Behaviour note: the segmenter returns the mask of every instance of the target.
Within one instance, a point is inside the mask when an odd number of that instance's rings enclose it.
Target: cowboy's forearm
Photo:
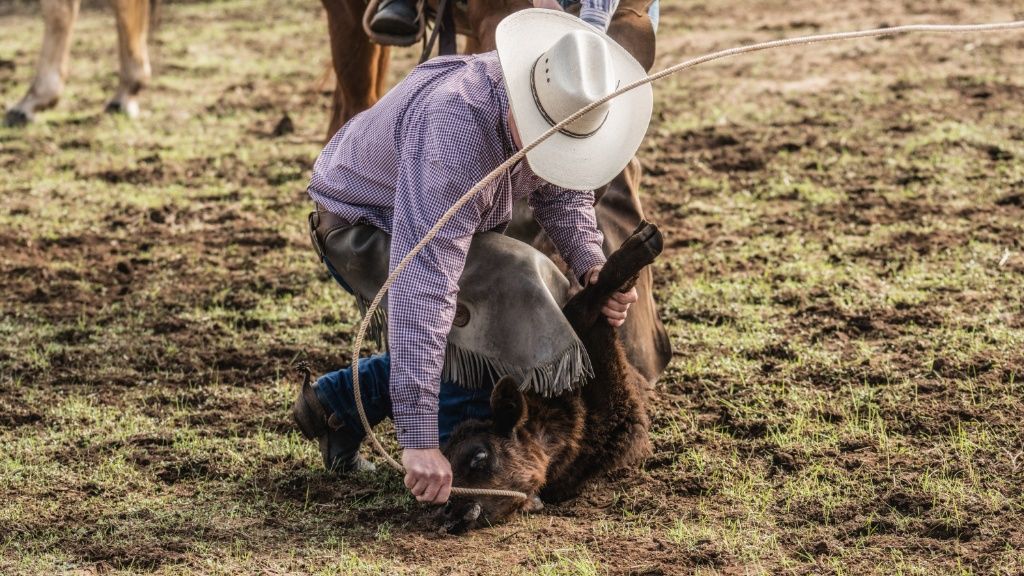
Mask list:
[[[445,289],[432,282],[421,284],[415,280],[424,276],[407,268],[408,280],[394,284],[389,295],[389,342],[392,366],[390,389],[392,398],[393,416],[399,443],[404,448],[436,448],[438,444],[438,397],[448,332],[454,313],[454,295],[449,297]]]
[[[393,417],[399,444],[404,448],[422,449],[438,447],[438,398],[441,367],[434,355],[421,355],[422,348],[418,348],[411,340],[391,352],[392,369],[390,387]],[[443,349],[440,357],[443,361]]]
[[[573,271],[578,279],[594,267],[604,264],[606,258],[602,249],[603,237],[597,226],[594,208],[594,196],[592,191],[565,190],[552,187],[547,194],[535,194],[530,201],[536,218],[550,238],[561,256]]]
[[[476,219],[468,214],[454,222],[453,229],[446,228],[416,255],[392,286],[389,295],[389,346],[391,351],[392,369],[390,386],[393,416],[400,445],[404,448],[436,448],[438,444],[438,396],[448,334],[453,321],[458,288],[458,279],[461,275],[472,236],[465,230],[473,230]],[[392,243],[391,270],[409,253],[425,232],[422,222],[411,223],[404,212],[397,219]]]

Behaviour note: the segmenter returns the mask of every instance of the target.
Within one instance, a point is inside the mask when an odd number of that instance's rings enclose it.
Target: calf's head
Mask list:
[[[545,482],[548,458],[543,449],[528,427],[529,410],[526,398],[512,377],[504,377],[496,384],[491,397],[492,421],[469,420],[463,423],[454,430],[444,452],[451,464],[453,473],[453,485],[470,488],[489,488],[519,491],[531,496],[530,500],[508,497],[453,497],[442,513],[442,521],[446,530],[453,533],[464,532],[478,526],[502,521],[518,511],[531,509],[538,501],[534,497]]]

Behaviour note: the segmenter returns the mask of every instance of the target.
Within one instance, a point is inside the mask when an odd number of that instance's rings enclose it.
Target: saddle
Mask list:
[[[559,395],[593,376],[590,357],[561,310],[570,297],[570,282],[548,257],[528,244],[495,232],[485,232],[473,237],[459,285],[455,319],[449,334],[442,377],[469,389],[509,374],[521,382],[521,388],[547,396]],[[390,235],[371,225],[332,224],[333,214],[320,211],[310,214],[311,232],[316,249],[355,294],[360,311],[364,313],[389,273]],[[372,317],[369,334],[383,350],[387,342],[387,298]]]

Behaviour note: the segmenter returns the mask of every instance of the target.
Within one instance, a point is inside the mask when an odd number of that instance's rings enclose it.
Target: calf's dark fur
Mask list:
[[[444,525],[451,532],[461,532],[485,523],[499,522],[517,511],[538,509],[541,501],[556,502],[575,497],[586,482],[609,471],[641,462],[650,452],[645,397],[646,378],[628,362],[620,335],[605,319],[600,310],[614,291],[631,289],[640,271],[660,254],[664,242],[656,226],[643,222],[621,247],[610,255],[597,283],[580,290],[562,309],[586,348],[594,368],[594,378],[557,397],[545,397],[530,391],[522,392],[515,380],[506,376],[498,382],[491,397],[492,421],[468,421],[457,427],[444,451],[453,467],[454,485],[469,487],[486,487],[519,490],[531,496],[529,501],[498,497],[454,498],[442,514]]]

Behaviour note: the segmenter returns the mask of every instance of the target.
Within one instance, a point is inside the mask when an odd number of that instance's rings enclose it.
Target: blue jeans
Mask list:
[[[452,382],[441,382],[439,397],[438,416],[439,444],[444,446],[457,424],[468,419],[488,420],[491,416],[490,399],[493,383],[474,390],[466,389]],[[359,360],[360,391],[368,423],[372,426],[392,416],[392,406],[389,387],[390,381],[390,357],[386,353]],[[350,366],[343,369],[328,373],[318,379],[316,389],[318,398],[328,411],[337,415],[353,433],[352,438],[354,449],[358,449],[358,445],[365,436],[356,407],[352,381],[352,371]],[[354,293],[325,258],[323,262],[334,279],[349,293]]]
[[[660,15],[660,0],[654,0],[648,10],[649,17],[652,23],[653,28],[656,34],[657,33]],[[573,6],[579,4],[581,0],[558,0],[563,9],[568,9]],[[617,2],[612,8],[613,14],[617,6]]]
[[[453,430],[460,422],[470,419],[487,419],[491,418],[490,397],[492,386],[469,390],[450,382],[441,382],[438,418],[439,444],[444,446]],[[389,389],[390,359],[386,353],[359,360],[360,390],[368,422],[373,426],[392,416],[392,407]],[[323,375],[318,379],[316,389],[318,397],[327,410],[342,419],[347,429],[353,431],[355,440],[361,441],[365,436],[356,408],[352,382],[352,366]]]

